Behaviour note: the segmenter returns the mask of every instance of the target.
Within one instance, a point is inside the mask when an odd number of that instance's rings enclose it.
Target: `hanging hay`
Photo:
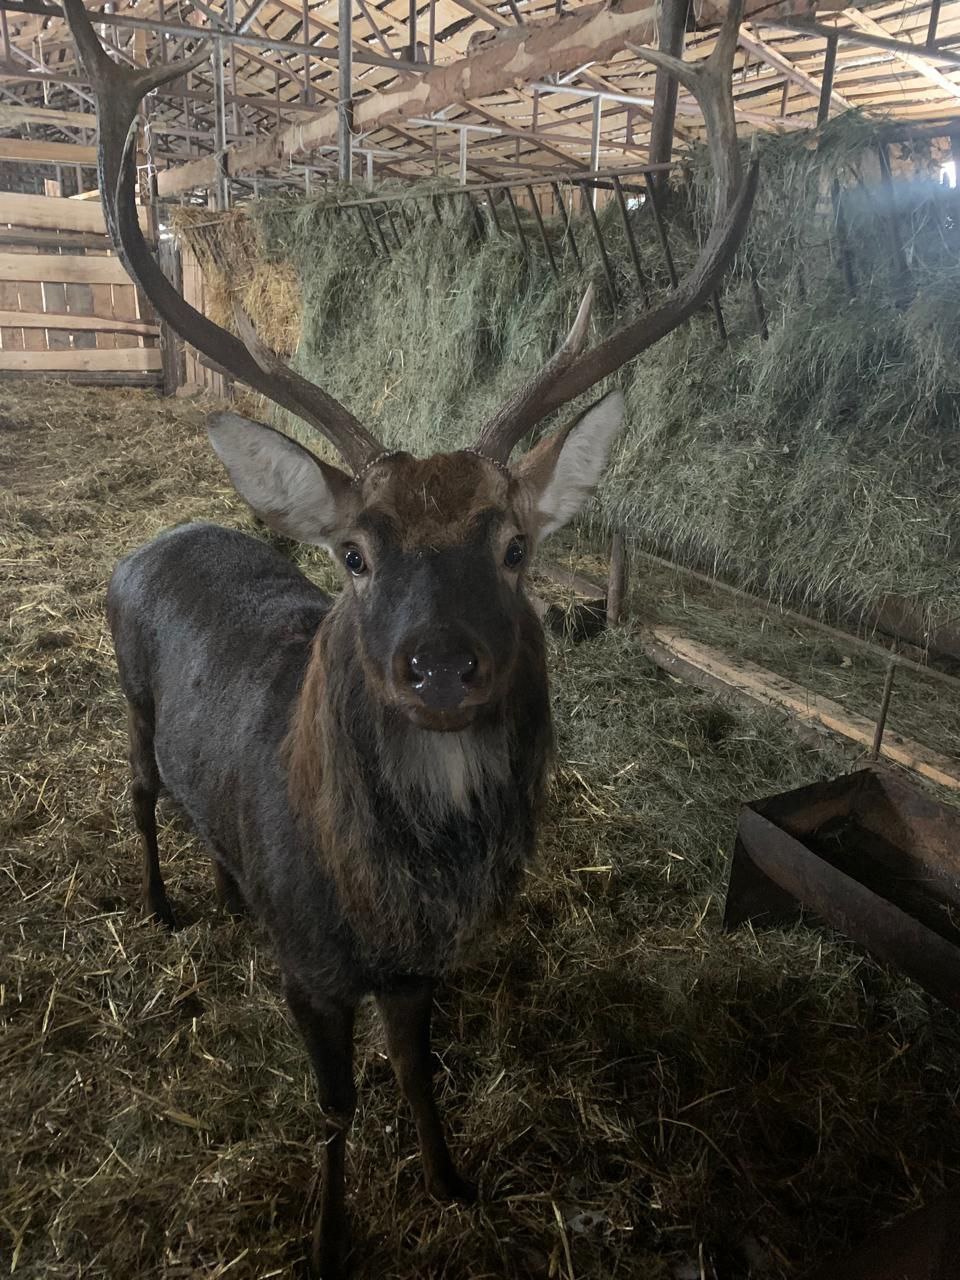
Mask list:
[[[708,310],[694,318],[619,375],[627,391],[628,427],[589,521],[598,535],[621,526],[631,541],[781,599],[852,619],[879,606],[889,592],[906,598],[925,628],[960,616],[960,307],[960,206],[923,174],[896,184],[894,205],[879,180],[876,125],[853,114],[833,120],[821,134],[761,139],[762,182],[748,238],[724,293],[723,308],[732,342],[721,348]],[[299,272],[303,314],[297,363],[393,443],[423,451],[465,443],[487,413],[548,355],[572,318],[587,277],[597,288],[596,337],[609,331],[615,320],[589,223],[578,219],[574,229],[586,268],[578,276],[568,247],[560,249],[562,280],[555,280],[542,254],[534,222],[526,218],[526,254],[513,233],[478,240],[473,218],[442,200],[439,226],[431,202],[405,202],[413,229],[397,214],[402,244],[387,260],[373,252],[373,231],[323,200],[255,203],[225,223],[224,259],[232,272],[248,251],[228,247],[239,225],[271,265],[281,261]],[[710,205],[708,168],[702,152],[688,157],[688,180],[673,193],[670,221],[672,252],[681,272],[695,260]],[[637,301],[638,288],[615,205],[601,210],[621,299]],[[670,288],[650,209],[631,215],[654,296]],[[838,259],[842,250],[831,198],[834,180],[840,185],[857,296],[848,297]],[[909,267],[905,283],[891,258],[889,218],[896,211]],[[769,315],[770,341],[760,341],[750,280],[754,271]],[[259,321],[256,291],[251,292],[250,313]]]
[[[725,869],[740,802],[844,770],[851,761],[833,748],[801,745],[778,718],[734,713],[653,669],[625,631],[579,646],[549,642],[560,756],[539,858],[510,922],[479,963],[443,992],[436,1024],[437,1082],[457,1155],[483,1188],[476,1210],[435,1205],[422,1193],[414,1133],[369,1016],[356,1051],[360,1109],[349,1148],[357,1280],[548,1280],[710,1276],[787,1278],[960,1179],[960,1019],[840,941],[813,929],[724,935],[719,926]],[[26,1280],[249,1279],[298,1275],[317,1202],[317,1110],[306,1058],[282,1002],[277,966],[262,934],[216,908],[207,856],[168,803],[160,801],[163,874],[187,926],[173,937],[138,917],[139,853],[129,808],[124,713],[103,613],[104,586],[116,558],[166,526],[196,517],[251,528],[202,434],[202,406],[165,403],[148,394],[7,383],[0,387],[0,474],[17,479],[0,506],[4,799],[0,814],[0,1069],[5,1109],[0,1135],[0,1253],[5,1271]],[[301,552],[303,566],[325,584],[333,578],[317,553]]]
[[[204,274],[205,310],[211,320],[233,329],[235,304],[239,304],[247,314],[255,316],[259,335],[278,354],[288,357],[296,350],[300,335],[302,305],[297,271],[292,263],[267,255],[257,224],[241,210],[222,215],[188,206],[173,206],[168,217],[173,230],[187,240],[200,262]]]

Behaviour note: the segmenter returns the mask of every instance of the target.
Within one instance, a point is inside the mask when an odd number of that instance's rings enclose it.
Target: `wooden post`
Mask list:
[[[185,355],[177,337],[166,323],[160,320],[160,341],[163,379],[162,388],[165,395],[175,395],[177,390],[185,382]],[[181,293],[183,288],[181,258],[172,238],[158,240],[158,257],[160,268],[176,290]]]
[[[628,583],[628,563],[623,532],[618,530],[613,535],[611,546],[606,608],[607,627],[612,628],[619,624],[624,614]]]
[[[672,155],[678,86],[676,78],[665,70],[658,70],[656,75],[648,161],[651,165],[669,163]],[[660,50],[677,58],[682,57],[689,0],[663,0],[660,31]],[[664,171],[653,180],[663,187],[668,172]]]
[[[829,117],[836,61],[838,42],[838,37],[834,35],[827,40],[825,59],[817,117],[817,127],[822,126]]]

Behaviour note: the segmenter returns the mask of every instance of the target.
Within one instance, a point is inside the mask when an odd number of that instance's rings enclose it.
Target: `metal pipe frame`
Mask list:
[[[90,18],[98,25],[120,28],[140,29],[164,35],[185,37],[194,40],[210,40],[218,33],[212,28],[195,27],[184,24],[108,13],[100,10],[89,10]],[[235,31],[222,30],[221,39],[240,45],[293,54],[306,59],[338,60],[337,47],[320,46],[309,42],[293,42],[252,35],[239,29]],[[64,19],[62,9],[39,0],[0,0],[0,11]],[[426,64],[416,64],[397,57],[389,59],[373,52],[352,50],[353,61],[397,70],[424,72]]]

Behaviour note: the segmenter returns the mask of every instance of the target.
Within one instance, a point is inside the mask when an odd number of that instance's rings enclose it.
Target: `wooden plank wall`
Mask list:
[[[188,394],[203,391],[222,399],[231,399],[231,390],[223,376],[206,367],[201,363],[197,352],[190,346],[185,344],[185,367],[184,392]],[[203,272],[196,256],[185,242],[180,241],[183,298],[202,314],[207,314]]]
[[[0,192],[0,373],[125,385],[158,385],[161,381],[160,331],[111,247],[99,201]],[[141,210],[141,224],[152,237],[148,210]]]

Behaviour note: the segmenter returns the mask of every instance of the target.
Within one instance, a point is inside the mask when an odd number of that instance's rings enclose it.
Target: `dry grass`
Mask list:
[[[847,946],[816,931],[723,935],[718,915],[738,801],[843,769],[838,752],[799,745],[777,719],[732,715],[703,694],[659,676],[625,633],[580,646],[550,645],[561,756],[541,853],[512,921],[479,965],[444,993],[437,1028],[443,1100],[465,1169],[482,1182],[483,1207],[470,1211],[430,1204],[420,1190],[414,1139],[371,1020],[364,1023],[357,1054],[361,1107],[350,1148],[358,1278],[471,1280],[798,1276],[816,1257],[916,1204],[960,1176],[960,1022]],[[298,1274],[315,1199],[316,1115],[305,1057],[282,1006],[274,962],[255,927],[235,924],[217,909],[203,850],[162,804],[161,851],[172,895],[189,923],[173,937],[137,917],[138,856],[126,799],[123,715],[101,609],[105,581],[117,556],[167,524],[199,516],[248,525],[200,435],[200,409],[136,394],[5,384],[0,389],[0,465],[4,478],[0,551],[4,563],[2,880],[0,1254],[5,1270],[33,1280],[288,1276]]]
[[[171,225],[177,233],[186,237],[199,258],[204,274],[205,314],[217,323],[232,328],[235,304],[239,303],[247,314],[255,316],[260,337],[277,353],[289,357],[296,349],[299,341],[302,303],[297,270],[293,263],[267,258],[257,223],[248,218],[242,209],[228,214],[215,214],[190,206],[172,206],[169,215]],[[229,244],[229,265],[225,268],[222,255],[224,243]]]

